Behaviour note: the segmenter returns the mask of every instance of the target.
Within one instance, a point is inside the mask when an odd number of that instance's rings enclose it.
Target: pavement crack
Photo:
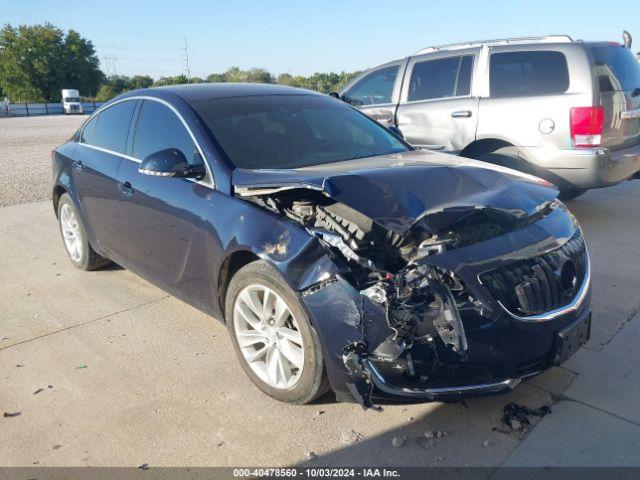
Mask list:
[[[587,403],[578,399],[573,398],[562,394],[558,401],[566,401],[576,403],[589,408],[593,409],[627,423],[631,424],[635,426],[640,427],[640,423],[636,421],[627,418],[620,415],[603,409],[592,404]]]
[[[105,315],[76,324],[50,332],[0,348],[0,351],[6,350],[10,348],[25,344],[33,341],[60,333],[69,330],[79,327],[123,313],[133,309],[145,306],[165,299],[171,297],[168,294],[161,297],[142,303],[131,306],[106,315]]]
[[[608,345],[624,328],[630,322],[637,316],[640,311],[640,303],[628,314],[626,319],[625,319],[619,324],[616,330],[611,337],[610,337],[604,342],[600,344],[601,349]]]

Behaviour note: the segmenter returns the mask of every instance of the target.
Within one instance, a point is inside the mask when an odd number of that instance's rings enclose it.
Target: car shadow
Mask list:
[[[502,422],[504,406],[513,403],[535,409],[552,404],[552,396],[547,392],[530,384],[522,384],[512,392],[502,395],[464,400],[453,403],[430,403],[425,413],[412,417],[410,412],[416,410],[407,404],[383,405],[380,412],[371,411],[370,422],[357,426],[334,432],[337,448],[324,452],[307,452],[307,459],[294,466],[298,468],[333,467],[364,467],[368,468],[399,467],[438,467],[438,478],[447,478],[448,474],[460,478],[461,469],[465,466],[463,478],[488,478],[517,446],[520,441],[540,419],[536,417],[531,417],[531,425],[515,430]],[[397,414],[398,410],[407,416],[405,422],[393,428],[371,434],[384,419],[385,409],[395,409],[390,415]],[[425,471],[403,472],[402,478],[424,478]],[[332,398],[326,394],[321,400]]]

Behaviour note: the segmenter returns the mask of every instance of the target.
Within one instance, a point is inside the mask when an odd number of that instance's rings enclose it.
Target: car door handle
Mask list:
[[[454,111],[451,113],[451,117],[456,118],[468,118],[472,116],[472,112],[469,110],[460,110],[458,111]]]
[[[72,161],[73,168],[78,171],[84,170],[83,169],[84,167],[82,162],[77,160],[73,160],[75,161]]]
[[[120,183],[120,189],[123,195],[129,197],[134,194],[134,189],[129,181],[124,181],[126,182]]]

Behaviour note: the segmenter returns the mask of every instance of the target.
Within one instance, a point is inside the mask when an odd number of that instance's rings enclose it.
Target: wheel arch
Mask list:
[[[460,152],[459,156],[470,158],[475,158],[480,155],[494,152],[502,148],[509,147],[515,147],[514,144],[504,139],[496,138],[484,138],[475,140],[469,144]]]
[[[60,198],[66,193],[68,193],[68,190],[63,186],[58,184],[54,186],[52,194],[52,200],[53,204],[54,212],[57,218],[58,212],[58,207]]]
[[[218,280],[217,299],[219,307],[223,317],[225,317],[225,304],[228,287],[234,275],[243,267],[248,264],[261,259],[256,253],[250,250],[241,249],[231,252],[222,262],[218,275]]]

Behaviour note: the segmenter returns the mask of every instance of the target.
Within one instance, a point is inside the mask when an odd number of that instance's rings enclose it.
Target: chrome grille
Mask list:
[[[480,277],[482,284],[487,287],[495,299],[501,302],[503,306],[516,315],[535,315],[560,308],[568,304],[573,300],[584,281],[588,266],[587,250],[582,233],[578,228],[572,238],[562,246],[543,255],[522,261],[518,261],[488,272],[483,273]]]

